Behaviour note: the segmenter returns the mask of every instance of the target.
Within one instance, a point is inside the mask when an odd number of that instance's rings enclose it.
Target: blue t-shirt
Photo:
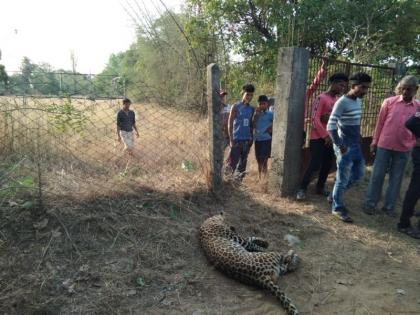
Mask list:
[[[256,122],[255,137],[255,141],[264,141],[272,139],[272,135],[267,131],[270,126],[271,128],[273,121],[273,112],[269,111],[263,111],[259,116]]]
[[[254,112],[254,108],[250,105],[246,105],[241,102],[235,106],[236,110],[236,115],[233,124],[233,140],[241,141],[246,140],[252,140],[251,128],[252,118]]]

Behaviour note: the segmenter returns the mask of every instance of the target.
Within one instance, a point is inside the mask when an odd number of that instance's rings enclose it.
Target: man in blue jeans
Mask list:
[[[416,100],[415,96],[418,88],[418,81],[415,76],[409,75],[401,79],[397,86],[396,91],[397,95],[384,100],[379,114],[371,146],[371,150],[375,155],[375,159],[371,176],[367,191],[365,205],[363,210],[367,214],[372,215],[377,213],[376,206],[381,198],[382,188],[387,171],[389,175],[388,185],[384,199],[382,211],[389,216],[396,217],[395,206],[396,202],[399,196],[404,172],[409,157],[409,153],[416,143],[416,137],[404,125],[406,120],[414,114],[420,105],[420,101]]]
[[[332,195],[332,214],[344,222],[349,223],[353,222],[352,218],[348,215],[348,210],[344,205],[343,199],[345,191],[349,188],[364,176],[364,169],[365,165],[360,143],[361,136],[360,132],[361,116],[362,112],[361,107],[361,99],[367,92],[370,86],[371,78],[368,74],[360,72],[350,77],[351,90],[349,92],[338,99],[334,106],[327,125],[327,129],[333,142],[337,166],[336,179]]]
[[[227,162],[226,173],[230,173],[235,176],[235,179],[242,181],[245,175],[248,155],[253,142],[253,132],[252,119],[254,112],[254,108],[250,105],[250,101],[252,100],[255,88],[252,84],[245,84],[242,89],[242,101],[232,106],[229,117],[228,124],[228,128],[230,143],[230,153]]]

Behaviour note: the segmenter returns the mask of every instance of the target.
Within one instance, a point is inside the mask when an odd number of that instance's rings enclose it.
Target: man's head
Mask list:
[[[253,95],[255,91],[255,89],[254,85],[250,84],[245,84],[242,88],[242,93],[243,91],[242,98],[242,102],[248,104],[249,104],[253,97]]]
[[[257,100],[260,108],[263,110],[267,110],[268,108],[268,101],[269,101],[267,96],[265,95],[260,95]]]
[[[131,100],[127,98],[124,98],[122,104],[123,102],[123,109],[128,110],[131,104]]]
[[[349,80],[347,75],[343,73],[336,73],[329,77],[328,81],[330,85],[329,89],[332,93],[336,95],[340,95],[344,93],[347,89]]]
[[[396,88],[396,94],[398,95],[402,95],[403,99],[408,102],[411,101],[416,94],[418,89],[418,85],[419,83],[416,77],[412,75],[408,75],[408,76],[403,77],[399,82]]]
[[[359,98],[361,98],[366,95],[372,81],[371,77],[367,74],[362,72],[359,72],[350,77],[351,90],[351,94]]]

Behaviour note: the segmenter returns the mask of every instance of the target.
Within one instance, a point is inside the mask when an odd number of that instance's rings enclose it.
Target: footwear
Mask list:
[[[393,218],[397,217],[397,213],[393,210],[386,209],[384,206],[381,210],[388,216]]]
[[[306,198],[306,191],[304,189],[300,189],[297,194],[296,197],[297,200],[305,200]]]
[[[376,213],[376,209],[371,207],[364,207],[363,210],[364,213],[368,215],[375,215]]]
[[[332,214],[338,218],[342,221],[346,223],[353,223],[353,219],[349,216],[348,217],[347,210],[345,209],[335,209],[337,210],[332,210]]]
[[[420,230],[410,227],[403,228],[397,227],[398,231],[407,235],[411,237],[416,239],[420,239]]]

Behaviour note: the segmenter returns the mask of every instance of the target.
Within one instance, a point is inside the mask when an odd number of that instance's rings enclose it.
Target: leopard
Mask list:
[[[273,294],[278,300],[288,315],[298,315],[299,313],[297,308],[291,300],[280,288],[276,283],[280,277],[289,272],[295,271],[300,263],[301,258],[290,249],[286,255],[279,254],[279,252],[267,250],[269,243],[262,238],[253,236],[248,237],[244,237],[238,234],[234,227],[228,225],[225,221],[225,215],[221,213],[205,219],[199,229],[199,240],[205,255],[209,261],[213,265],[224,274],[243,283],[259,287]]]

